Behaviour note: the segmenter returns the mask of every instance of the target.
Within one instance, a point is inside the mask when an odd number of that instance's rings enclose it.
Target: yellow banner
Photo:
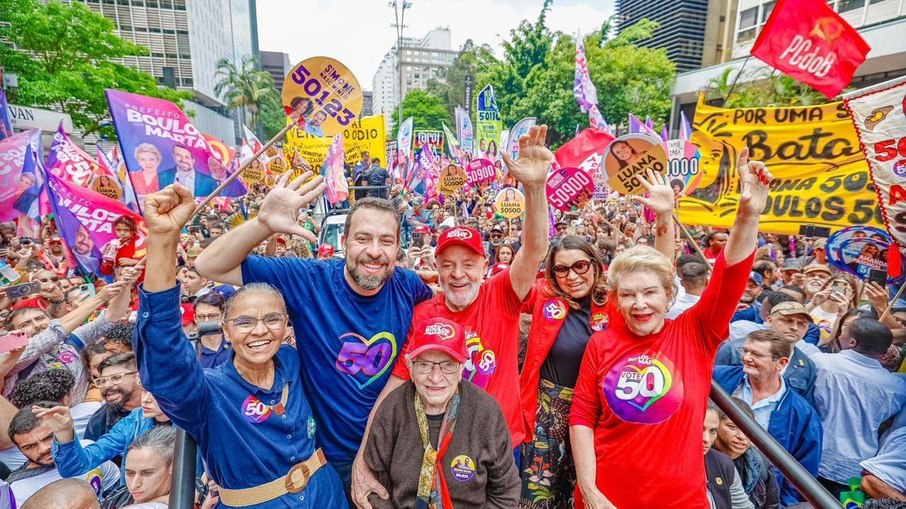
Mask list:
[[[801,224],[829,227],[833,230],[852,225],[882,226],[878,201],[869,177],[869,170],[852,123],[842,102],[806,107],[725,109],[704,104],[700,99],[695,112],[692,141],[701,151],[701,178],[691,196],[680,198],[679,215],[683,223],[728,228],[734,221],[739,195],[735,164],[740,150],[748,145],[751,159],[763,161],[774,176],[767,205],[761,219],[761,231],[783,234],[798,234]]]
[[[387,168],[386,153],[386,134],[383,114],[363,118],[359,121],[353,123],[343,133],[345,160],[351,167],[361,160],[362,151],[368,151],[372,157],[380,158],[381,166]],[[284,152],[291,155],[296,151],[309,162],[316,173],[320,172],[329,147],[332,142],[333,138],[329,137],[317,137],[309,135],[296,126],[288,131],[287,140],[284,146]]]

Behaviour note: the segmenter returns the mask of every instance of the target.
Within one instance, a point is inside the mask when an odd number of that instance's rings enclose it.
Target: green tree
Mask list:
[[[80,3],[64,4],[56,0],[41,2],[37,0],[0,0],[0,40],[9,43],[0,43],[0,63],[5,71],[18,75],[18,88],[9,92],[10,103],[60,111],[71,115],[75,127],[85,134],[98,134],[115,138],[104,90],[112,88],[143,95],[164,98],[178,103],[191,95],[158,86],[154,76],[123,65],[120,61],[123,57],[148,55],[147,49],[115,36],[113,22],[93,12]]]
[[[745,76],[734,84],[738,71],[734,68],[728,68],[719,76],[710,81],[707,91],[707,99],[712,100],[718,100],[724,106],[730,108],[797,106],[808,106],[822,104],[830,102],[824,95],[810,87],[774,70],[759,70]]]
[[[283,109],[282,102],[279,101],[275,103],[267,102],[263,104],[259,113],[259,124],[263,129],[264,138],[260,140],[264,142],[274,136],[282,129],[286,126],[286,115]]]
[[[248,112],[246,123],[250,128],[257,125],[262,109],[266,106],[273,106],[281,103],[280,96],[274,85],[273,79],[269,72],[258,70],[256,57],[250,55],[243,58],[239,67],[227,59],[222,59],[218,62],[215,76],[217,80],[214,91],[223,97],[229,109],[233,110],[238,109]]]
[[[402,103],[402,119],[404,120],[411,116],[413,116],[413,129],[425,129],[438,130],[442,129],[442,123],[446,123],[449,127],[452,123],[450,114],[441,100],[423,90],[417,89],[409,92]],[[398,113],[395,113],[391,121],[389,133],[395,136],[397,129]]]
[[[480,70],[485,68],[495,61],[491,48],[487,45],[476,46],[470,38],[464,43],[463,47],[451,66],[440,73],[438,79],[433,79],[428,82],[427,91],[432,95],[441,99],[450,115],[455,115],[455,106],[470,106],[465,104],[465,82],[467,76],[471,76],[474,85],[476,76]]]

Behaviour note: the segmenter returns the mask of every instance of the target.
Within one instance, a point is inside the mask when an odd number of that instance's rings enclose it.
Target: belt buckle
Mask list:
[[[310,479],[311,474],[310,469],[307,464],[297,464],[291,468],[291,469],[285,477],[285,487],[288,493],[294,494],[303,491],[306,487]]]

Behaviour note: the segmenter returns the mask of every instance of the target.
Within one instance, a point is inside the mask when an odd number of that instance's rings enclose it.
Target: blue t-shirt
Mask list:
[[[250,256],[242,264],[243,284],[262,282],[272,284],[283,292],[294,330],[301,363],[302,382],[318,423],[318,441],[329,461],[349,462],[353,460],[362,440],[370,411],[389,377],[395,361],[407,337],[415,304],[432,297],[431,291],[414,272],[397,268],[378,293],[370,297],[364,297],[354,292],[344,277],[345,260],[313,260],[294,258],[270,258]]]

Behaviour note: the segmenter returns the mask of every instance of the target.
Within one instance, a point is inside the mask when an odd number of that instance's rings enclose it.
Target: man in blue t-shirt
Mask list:
[[[309,173],[289,182],[288,172],[266,196],[256,217],[217,239],[196,260],[195,265],[200,274],[213,281],[235,285],[262,282],[274,285],[283,293],[293,326],[302,363],[302,381],[317,420],[319,443],[327,458],[343,479],[348,497],[351,466],[364,434],[369,414],[388,379],[393,365],[406,339],[415,305],[433,294],[414,272],[394,268],[399,247],[400,215],[388,200],[371,198],[358,200],[348,214],[344,230],[345,260],[318,260],[248,256],[252,249],[275,234],[298,235],[316,243],[316,237],[296,222],[298,211],[320,195],[324,188],[322,176],[302,185]]]

